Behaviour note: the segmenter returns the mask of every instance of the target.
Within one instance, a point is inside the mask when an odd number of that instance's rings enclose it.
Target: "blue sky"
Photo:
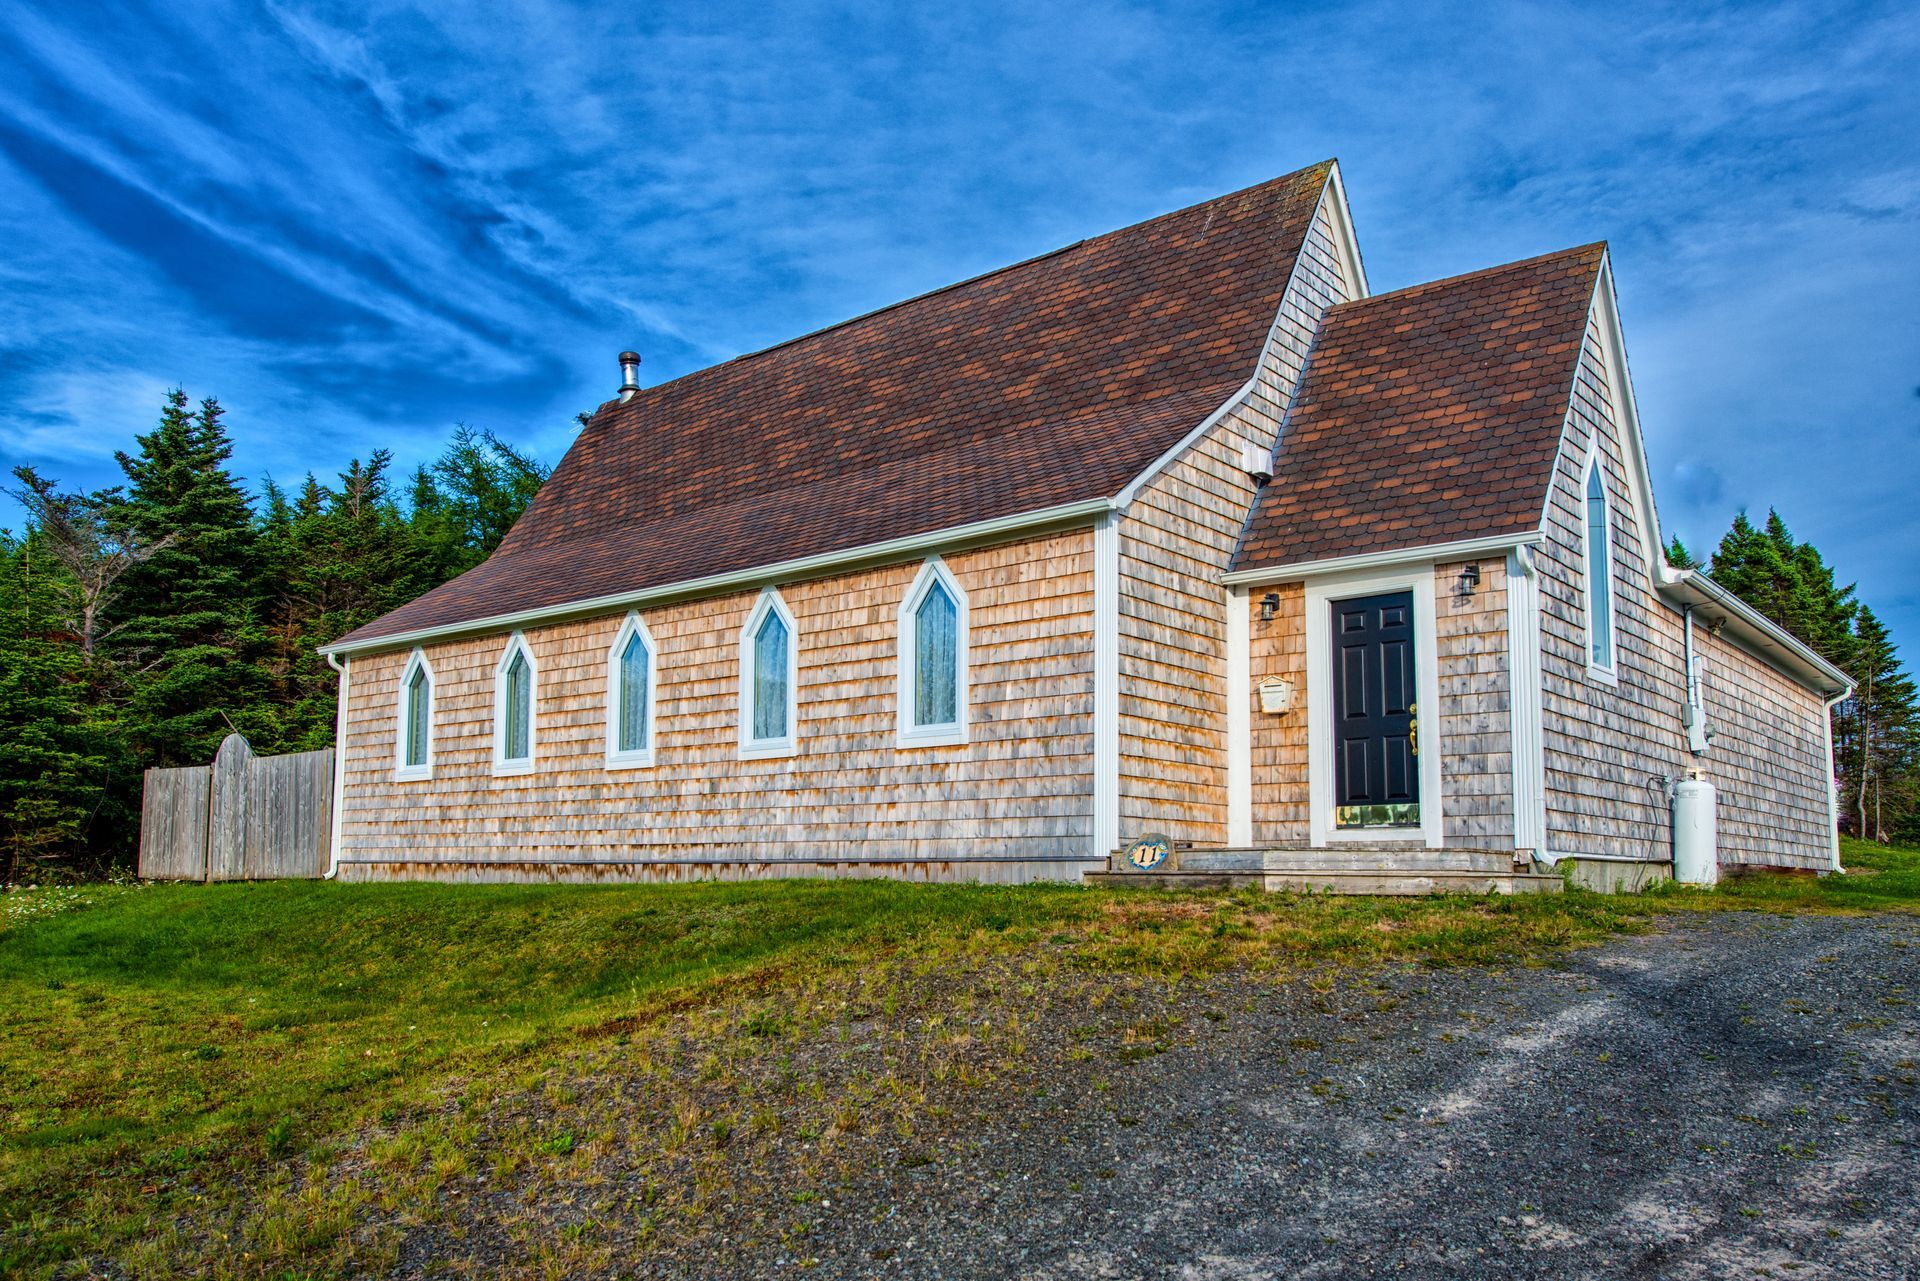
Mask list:
[[[1595,239],[1610,239],[1663,522],[1697,548],[1711,545],[1738,508],[1777,505],[1911,641],[1920,628],[1920,82],[1920,9],[1907,6],[1594,6],[1052,6],[638,5],[343,6],[289,1],[102,6],[14,1],[0,49],[0,462],[30,461],[74,487],[116,479],[111,453],[147,427],[170,384],[227,404],[241,473],[290,481],[385,445],[407,466],[435,454],[456,420],[488,427],[556,461],[572,436],[572,415],[609,395],[623,346],[644,352],[646,381],[660,380],[1033,253],[1338,155],[1374,288],[1383,290]]]

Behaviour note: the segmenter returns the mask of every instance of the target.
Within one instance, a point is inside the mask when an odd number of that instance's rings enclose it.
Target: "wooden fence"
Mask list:
[[[212,881],[242,879],[317,878],[326,872],[330,834],[334,749],[257,758],[242,735],[232,733],[224,740],[211,766],[147,770],[144,782],[139,868],[142,878]]]

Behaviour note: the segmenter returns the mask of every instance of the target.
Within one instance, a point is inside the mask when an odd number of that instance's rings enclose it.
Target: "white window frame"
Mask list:
[[[970,663],[969,609],[967,595],[939,556],[926,559],[902,600],[897,613],[896,638],[897,746],[904,748],[959,745],[969,742]],[[956,720],[922,727],[912,723],[917,694],[918,609],[936,584],[947,593],[956,610]]]
[[[516,630],[510,636],[494,671],[494,696],[492,773],[497,776],[523,775],[533,772],[537,751],[537,736],[539,673],[536,659],[522,632]],[[527,754],[522,760],[506,758],[507,670],[516,654],[523,655],[527,663],[529,678]]]
[[[433,731],[437,681],[431,665],[422,649],[415,647],[403,669],[398,687],[395,726],[394,777],[396,781],[420,781],[432,778],[434,754]],[[423,764],[409,764],[406,759],[406,750],[410,701],[408,694],[409,686],[415,674],[423,671],[427,682],[427,695],[423,733],[425,752]]]
[[[740,631],[738,641],[739,697],[739,721],[738,725],[739,759],[746,760],[793,756],[797,753],[799,644],[800,635],[792,613],[776,588],[764,588]],[[788,631],[786,735],[758,740],[752,736],[755,717],[754,688],[754,637],[769,612],[777,614]]]
[[[658,648],[649,630],[637,611],[629,611],[615,635],[607,654],[606,728],[605,761],[608,770],[651,767],[655,762],[658,728],[656,713],[658,674]],[[629,642],[637,637],[647,654],[647,676],[643,704],[646,730],[645,747],[623,750],[619,747],[619,711],[621,703],[622,656]]]
[[[1613,502],[1602,454],[1597,442],[1588,453],[1578,486],[1582,553],[1582,588],[1585,613],[1585,666],[1590,677],[1608,684],[1617,684],[1619,665],[1618,611],[1619,577],[1614,571],[1615,562]],[[1605,550],[1607,653],[1605,663],[1598,661],[1594,654],[1595,585],[1598,580],[1592,542],[1588,489],[1597,471],[1600,481],[1603,535],[1606,543]]]

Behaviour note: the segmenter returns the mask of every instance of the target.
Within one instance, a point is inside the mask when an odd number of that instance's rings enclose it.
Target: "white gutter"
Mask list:
[[[329,867],[323,878],[331,881],[336,877],[339,869],[342,842],[346,753],[346,732],[350,686],[350,660],[343,661],[331,652],[323,651],[330,666],[340,674],[340,686],[337,700],[335,754],[330,812]]]
[[[1677,606],[1709,606],[1721,613],[1727,630],[1743,641],[1746,649],[1797,679],[1808,688],[1829,697],[1843,697],[1854,688],[1850,677],[1746,602],[1698,570],[1675,570],[1662,559],[1657,591]]]
[[[375,652],[476,633],[499,632],[682,599],[790,581],[930,551],[989,541],[1006,534],[1094,521],[1114,509],[1114,500],[1102,497],[927,532],[841,550],[636,590],[413,630],[321,647],[320,652],[328,657]]]
[[[1509,534],[1339,557],[1272,567],[1260,567],[1228,572],[1221,579],[1228,586],[1259,586],[1294,581],[1307,577],[1401,564],[1411,561],[1443,561],[1472,558],[1493,553],[1505,554],[1517,548],[1541,543],[1545,538],[1539,530],[1519,534]]]

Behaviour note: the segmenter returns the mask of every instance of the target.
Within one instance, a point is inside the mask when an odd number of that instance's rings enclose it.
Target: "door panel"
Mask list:
[[[1332,645],[1336,677],[1333,693],[1336,825],[1343,827],[1415,826],[1419,824],[1419,773],[1415,728],[1417,680],[1410,591],[1333,602]]]

